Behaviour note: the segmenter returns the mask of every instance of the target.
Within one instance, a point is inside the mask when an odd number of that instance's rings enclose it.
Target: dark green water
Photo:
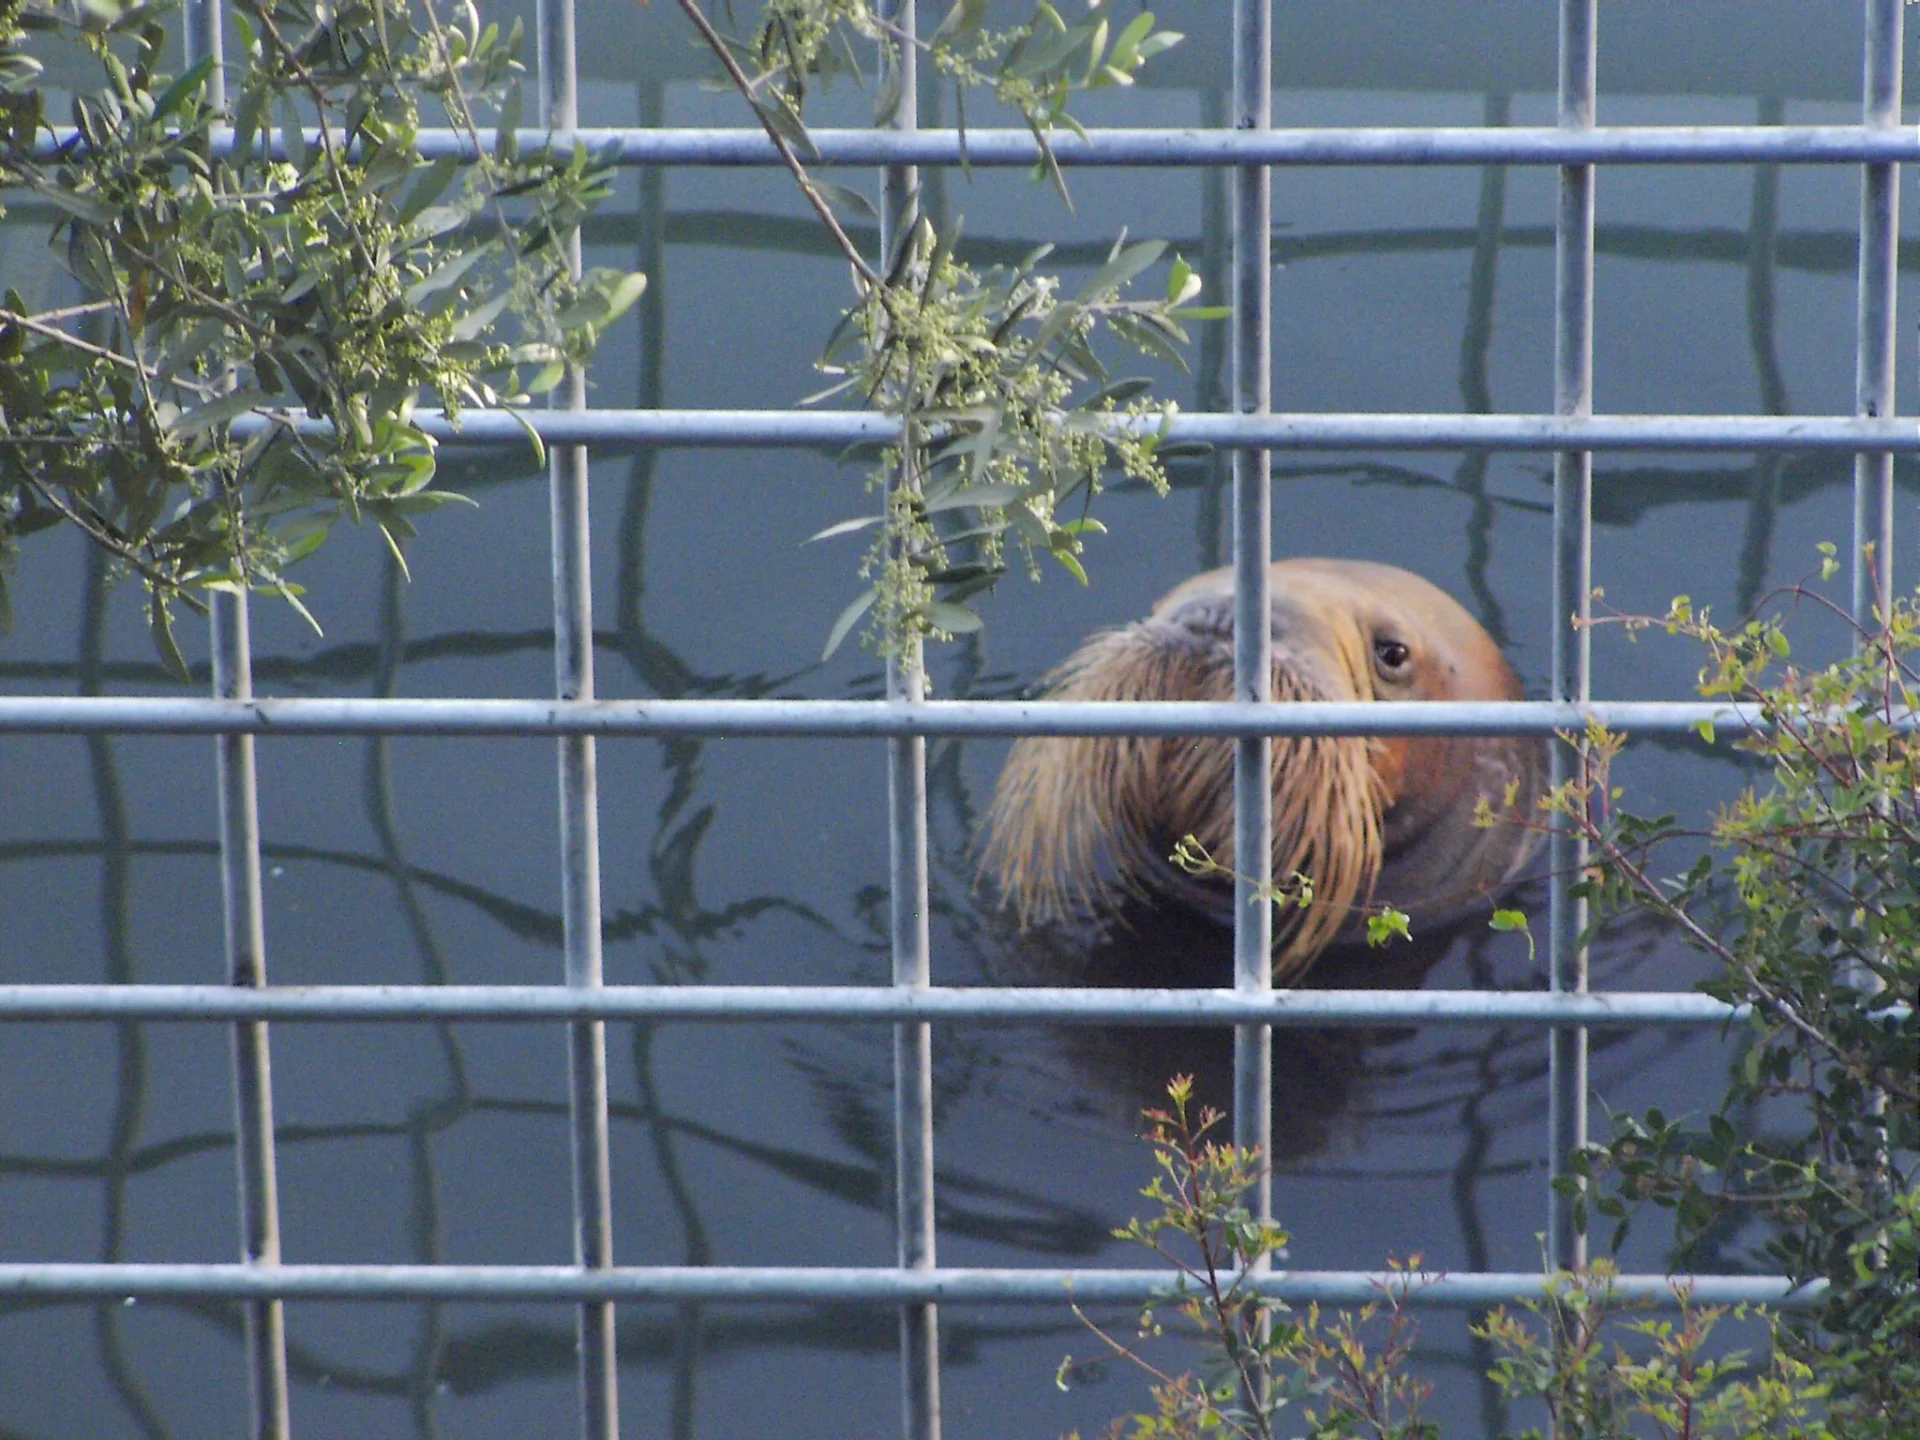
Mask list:
[[[301,740],[260,746],[270,973],[286,983],[549,982],[561,976],[553,748],[540,742]],[[285,1253],[289,1261],[563,1263],[571,1258],[563,1042],[550,1026],[282,1027],[273,1036]],[[617,982],[874,983],[886,977],[884,755],[870,744],[717,740],[603,744],[600,759],[607,979]],[[1553,174],[1533,169],[1276,173],[1275,404],[1283,410],[1536,411],[1550,407]],[[617,1258],[624,1263],[889,1264],[889,1044],[881,1028],[612,1027]],[[1595,407],[1605,413],[1845,413],[1852,407],[1856,172],[1723,168],[1611,169],[1601,175]],[[879,680],[869,657],[814,658],[854,585],[854,549],[801,542],[869,504],[858,474],[808,452],[667,452],[594,464],[599,693],[607,697],[871,696]],[[1446,1268],[1533,1268],[1543,1225],[1544,1039],[1526,1032],[1278,1038],[1278,1206],[1303,1268],[1370,1268],[1413,1251]],[[227,1260],[237,1253],[227,1038],[216,1026],[0,1027],[0,1260]],[[0,738],[0,980],[212,982],[222,975],[211,743],[193,740]],[[936,1032],[941,1261],[952,1264],[1133,1264],[1109,1235],[1148,1176],[1133,1117],[1173,1071],[1222,1067],[1219,1038],[959,1026]],[[525,457],[448,456],[447,474],[482,503],[436,516],[400,582],[376,537],[342,532],[307,569],[324,638],[267,604],[255,608],[258,689],[278,695],[539,696],[551,691],[545,479]],[[819,385],[811,364],[846,281],[775,173],[632,174],[589,232],[589,262],[645,267],[655,283],[595,366],[594,404],[782,408]],[[1383,559],[1427,574],[1476,611],[1538,694],[1548,660],[1548,464],[1539,456],[1277,456],[1274,551]],[[564,1306],[290,1306],[295,1425],[304,1436],[561,1436],[573,1431],[572,1315]],[[887,1312],[633,1306],[621,1312],[622,1402],[629,1435],[891,1434],[898,1419],[895,1319]],[[1815,543],[1847,540],[1851,463],[1842,456],[1604,456],[1596,465],[1595,576],[1621,608],[1659,607],[1681,590],[1726,612],[1816,568]],[[1300,4],[1281,16],[1277,124],[1549,123],[1552,8],[1459,4]],[[236,1311],[222,1305],[0,1306],[0,1438],[235,1435],[246,1411]],[[1857,115],[1858,21],[1848,7],[1608,6],[1601,35],[1603,123],[1845,122]],[[1143,613],[1168,586],[1226,557],[1221,469],[1193,463],[1170,498],[1112,493],[1085,591],[1058,574],[995,597],[985,636],[932,658],[938,694],[1015,695],[1094,628]],[[972,256],[992,261],[1053,238],[1076,266],[1101,257],[1118,228],[1170,238],[1212,280],[1222,275],[1224,195],[1218,176],[1146,170],[1074,176],[1075,213],[1017,174],[933,181],[930,204],[966,218]],[[943,1313],[947,1434],[1052,1437],[1145,1402],[1123,1372],[1062,1396],[1052,1382],[1062,1354],[1097,1351],[1065,1307]],[[136,602],[65,539],[40,537],[24,556],[17,633],[0,641],[4,693],[166,693]],[[1086,969],[1089,956],[1038,953],[993,916],[973,882],[975,831],[1005,744],[932,747],[936,982],[1022,982]],[[588,124],[736,124],[726,98],[701,91],[672,7],[603,0],[582,11]],[[1729,1053],[1716,1038],[1637,1035],[1596,1044],[1594,1090],[1612,1106],[1707,1104]],[[1139,94],[1087,109],[1093,123],[1212,124],[1227,71],[1222,4],[1161,6],[1193,38]],[[1739,771],[1683,748],[1637,748],[1627,778],[1647,809],[1701,810],[1739,784]],[[1439,1416],[1462,1435],[1492,1418],[1462,1321],[1436,1315],[1426,1327]],[[1597,641],[1596,694],[1684,697],[1696,662],[1682,647]],[[1473,937],[1441,958],[1428,984],[1528,986],[1538,978],[1518,937]],[[1694,964],[1660,936],[1627,934],[1600,949],[1596,985],[1681,987]],[[30,206],[0,226],[0,269],[36,303],[58,297]],[[1166,389],[1187,408],[1219,408],[1223,341],[1210,334]],[[1901,314],[1915,315],[1920,233],[1907,182]],[[1900,524],[1911,526],[1918,474],[1901,467]],[[1658,1235],[1642,1234],[1627,1263],[1658,1267]]]

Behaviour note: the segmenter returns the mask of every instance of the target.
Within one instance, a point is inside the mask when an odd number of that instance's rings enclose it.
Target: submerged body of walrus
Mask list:
[[[1507,737],[1276,737],[1272,744],[1273,874],[1310,878],[1313,902],[1276,916],[1274,975],[1284,979],[1302,970],[1328,945],[1358,935],[1367,909],[1388,906],[1407,912],[1417,929],[1454,921],[1518,878],[1536,845],[1533,831],[1511,823],[1475,825],[1482,800],[1500,811],[1509,796],[1529,815],[1544,784],[1545,748],[1541,741]],[[1168,859],[1178,841],[1192,834],[1225,869],[1233,869],[1232,742],[1181,738],[1033,738],[1017,742],[1001,775],[989,817],[985,864],[1023,924],[1102,915],[1127,899],[1166,900],[1230,921],[1231,886],[1186,874]],[[1495,643],[1463,608],[1432,584],[1399,568],[1367,562],[1296,558],[1270,567],[1275,700],[1518,700],[1520,685]],[[1077,701],[1173,700],[1222,701],[1232,699],[1233,597],[1230,571],[1195,576],[1164,597],[1146,620],[1094,636],[1050,678],[1050,698]]]

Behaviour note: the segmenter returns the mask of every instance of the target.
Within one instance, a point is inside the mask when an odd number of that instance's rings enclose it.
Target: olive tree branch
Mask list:
[[[353,201],[346,188],[340,163],[345,151],[334,140],[329,119],[329,96],[323,83],[316,77],[297,47],[290,45],[275,21],[268,5],[255,3],[246,7],[272,41],[295,81],[313,102],[327,177],[341,207],[341,216],[348,226],[355,247],[371,271],[379,262],[360,227],[352,221]]]
[[[148,375],[151,370],[135,358],[82,339],[45,321],[50,317],[63,317],[118,309],[113,302],[99,302],[62,311],[46,312],[39,316],[31,316],[0,306],[0,324],[16,325],[82,354],[126,370]],[[212,385],[175,375],[172,382],[202,395],[217,393]]]
[[[747,101],[808,201],[865,286],[880,287],[885,283],[846,233],[831,208],[817,190],[807,170],[788,142],[769,121],[755,97],[753,84],[695,0],[678,0],[680,7],[727,71],[735,87]]]
[[[68,503],[55,487],[30,474],[24,480],[43,502],[123,562],[156,590],[175,587],[176,579],[146,558],[139,547],[127,539],[94,512]]]

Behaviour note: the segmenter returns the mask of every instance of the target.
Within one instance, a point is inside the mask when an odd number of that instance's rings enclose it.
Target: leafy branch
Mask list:
[[[1751,1029],[1721,1105],[1701,1123],[1653,1112],[1615,1117],[1611,1137],[1580,1156],[1568,1182],[1583,1220],[1589,1208],[1615,1221],[1614,1244],[1622,1242],[1639,1203],[1675,1213],[1684,1264],[1715,1253],[1758,1220],[1761,1263],[1830,1287],[1816,1324],[1784,1324],[1781,1343],[1832,1390],[1831,1414],[1854,1436],[1912,1435],[1920,1421],[1920,1281],[1916,1281],[1916,1154],[1920,1154],[1920,1024],[1911,1001],[1920,990],[1920,738],[1911,727],[1920,693],[1920,597],[1901,597],[1862,627],[1814,587],[1803,584],[1780,592],[1779,611],[1723,627],[1681,595],[1661,617],[1609,617],[1633,636],[1656,627],[1702,646],[1701,694],[1735,702],[1752,721],[1737,743],[1766,774],[1700,829],[1622,812],[1611,772],[1621,740],[1599,729],[1588,734],[1586,767],[1550,799],[1554,820],[1589,841],[1592,862],[1576,889],[1593,903],[1596,928],[1631,910],[1664,919],[1723,968],[1701,988],[1730,1003],[1752,1005]],[[1851,653],[1824,666],[1798,663],[1785,626],[1805,607],[1848,622]],[[1765,1134],[1741,1135],[1726,1115],[1763,1106],[1775,1121]],[[1679,874],[1664,873],[1673,847],[1691,856]],[[1823,579],[1836,569],[1834,546],[1823,546]]]
[[[1418,1329],[1405,1302],[1423,1282],[1418,1256],[1396,1265],[1379,1301],[1352,1312],[1324,1313],[1317,1304],[1300,1313],[1258,1289],[1255,1280],[1270,1260],[1284,1257],[1289,1236],[1281,1226],[1252,1214],[1245,1201],[1265,1168],[1260,1152],[1210,1138],[1222,1118],[1215,1109],[1193,1107],[1191,1077],[1178,1076],[1168,1083],[1169,1107],[1145,1112],[1146,1135],[1157,1173],[1141,1192],[1150,1212],[1113,1231],[1116,1237],[1148,1248],[1171,1270],[1172,1283],[1140,1312],[1134,1343],[1097,1324],[1076,1303],[1075,1312],[1108,1352],[1147,1374],[1155,1409],[1115,1420],[1108,1432],[1112,1440],[1190,1440],[1221,1434],[1240,1440],[1272,1440],[1285,1416],[1296,1416],[1311,1437],[1368,1436],[1383,1440],[1430,1440],[1437,1432],[1419,1414],[1432,1389],[1408,1370]],[[1159,1312],[1170,1307],[1202,1341],[1209,1357],[1204,1372],[1175,1374],[1144,1356],[1138,1343],[1165,1335]],[[1075,1369],[1070,1355],[1057,1372],[1056,1383],[1065,1389]]]
[[[833,382],[808,403],[842,397],[899,419],[901,441],[874,454],[873,487],[887,491],[881,510],[828,528],[814,539],[874,531],[861,571],[870,584],[839,616],[824,647],[829,655],[864,621],[866,638],[886,653],[981,628],[972,601],[1019,565],[1034,579],[1049,558],[1085,584],[1085,542],[1104,529],[1088,510],[1112,468],[1165,493],[1165,460],[1186,449],[1166,442],[1173,406],[1149,402],[1147,381],[1114,378],[1097,350],[1102,336],[1181,369],[1187,324],[1225,313],[1198,305],[1201,279],[1175,256],[1163,296],[1131,299],[1123,292],[1166,253],[1160,242],[1115,242],[1106,265],[1074,295],[1038,268],[1048,246],[1015,265],[978,272],[958,259],[959,221],[944,235],[917,211],[900,219],[892,252],[876,264],[858,252],[836,211],[873,209],[863,196],[816,179],[806,167],[819,153],[804,120],[808,97],[843,75],[860,75],[862,54],[879,53],[883,84],[875,114],[893,112],[909,44],[953,84],[964,138],[966,92],[983,88],[1020,114],[1041,149],[1040,171],[1066,192],[1049,136],[1057,126],[1078,129],[1067,108],[1076,94],[1132,83],[1141,66],[1180,40],[1145,12],[1115,27],[1111,0],[1093,0],[1077,24],[1041,0],[1025,25],[990,30],[984,0],[959,0],[928,40],[907,35],[867,0],[767,0],[749,32],[724,36],[694,0],[678,2],[755,116],[854,273],[854,295],[820,362]]]
[[[1289,1237],[1277,1224],[1251,1216],[1245,1199],[1263,1172],[1258,1152],[1211,1140],[1219,1113],[1193,1107],[1191,1079],[1177,1076],[1168,1086],[1169,1108],[1145,1112],[1156,1174],[1142,1192],[1149,1211],[1113,1233],[1148,1248],[1170,1269],[1171,1283],[1141,1311],[1135,1337],[1119,1336],[1073,1307],[1105,1351],[1147,1376],[1152,1408],[1115,1418],[1105,1432],[1110,1440],[1269,1440],[1281,1433],[1320,1440],[1439,1440],[1440,1426],[1423,1415],[1432,1387],[1415,1372],[1419,1332],[1410,1304],[1432,1278],[1416,1256],[1390,1265],[1378,1299],[1351,1311],[1294,1310],[1250,1283],[1265,1261],[1282,1256]],[[1828,1375],[1794,1351],[1782,1321],[1761,1309],[1700,1306],[1683,1285],[1675,1289],[1675,1315],[1655,1317],[1618,1294],[1616,1266],[1602,1259],[1580,1274],[1548,1273],[1537,1296],[1493,1311],[1473,1327],[1494,1353],[1489,1376],[1504,1397],[1543,1408],[1555,1440],[1837,1440]],[[1170,1307],[1202,1344],[1200,1371],[1176,1371],[1146,1353],[1168,1333],[1159,1315]],[[1729,1347],[1720,1327],[1728,1320],[1758,1322],[1775,1344],[1764,1365]],[[1069,1354],[1055,1381],[1065,1390],[1082,1369]],[[1541,1440],[1541,1430],[1503,1431],[1499,1440]],[[1904,1244],[1901,1257],[1911,1257],[1911,1195]]]
[[[75,8],[19,2],[0,6],[0,192],[30,194],[60,212],[50,239],[83,302],[37,313],[14,291],[0,310],[0,623],[12,622],[6,587],[22,537],[61,523],[75,525],[148,589],[155,646],[177,671],[172,606],[201,607],[207,591],[249,589],[280,597],[307,615],[288,570],[323,543],[340,517],[374,524],[398,557],[417,517],[457,497],[434,488],[434,443],[415,415],[424,400],[456,419],[465,407],[509,405],[550,386],[640,294],[644,277],[603,271],[575,279],[562,240],[608,190],[608,165],[579,148],[521,156],[512,138],[519,114],[519,33],[483,23],[470,7],[444,23],[431,0],[238,1],[231,11],[241,47],[229,104],[216,103],[211,57],[176,75],[164,68],[166,4],[115,0]],[[99,83],[74,95],[66,140],[45,111],[40,54],[90,63]],[[476,161],[426,160],[418,148],[423,113],[436,112],[469,139]],[[498,118],[493,144],[481,142],[479,113]]]

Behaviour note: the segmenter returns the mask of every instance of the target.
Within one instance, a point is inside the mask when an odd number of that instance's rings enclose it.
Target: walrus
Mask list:
[[[1359,938],[1367,911],[1388,905],[1407,913],[1415,929],[1449,924],[1515,881],[1536,848],[1537,832],[1518,824],[1475,825],[1481,800],[1500,811],[1510,795],[1530,815],[1545,783],[1545,742],[1513,737],[1277,737],[1272,741],[1273,875],[1308,877],[1313,899],[1275,914],[1274,979],[1298,976],[1327,947]],[[1191,876],[1168,858],[1184,836],[1195,836],[1222,868],[1233,869],[1232,743],[1221,739],[1028,737],[1014,744],[990,805],[982,864],[1023,926],[1114,914],[1124,902],[1172,902],[1230,924],[1233,888],[1221,878]],[[1435,585],[1397,566],[1305,557],[1270,566],[1275,701],[1509,700],[1521,697],[1519,682],[1494,641],[1467,611]],[[1223,701],[1232,699],[1233,585],[1230,569],[1196,575],[1164,596],[1145,620],[1094,635],[1047,679],[1049,697],[1065,701],[1169,700]]]

